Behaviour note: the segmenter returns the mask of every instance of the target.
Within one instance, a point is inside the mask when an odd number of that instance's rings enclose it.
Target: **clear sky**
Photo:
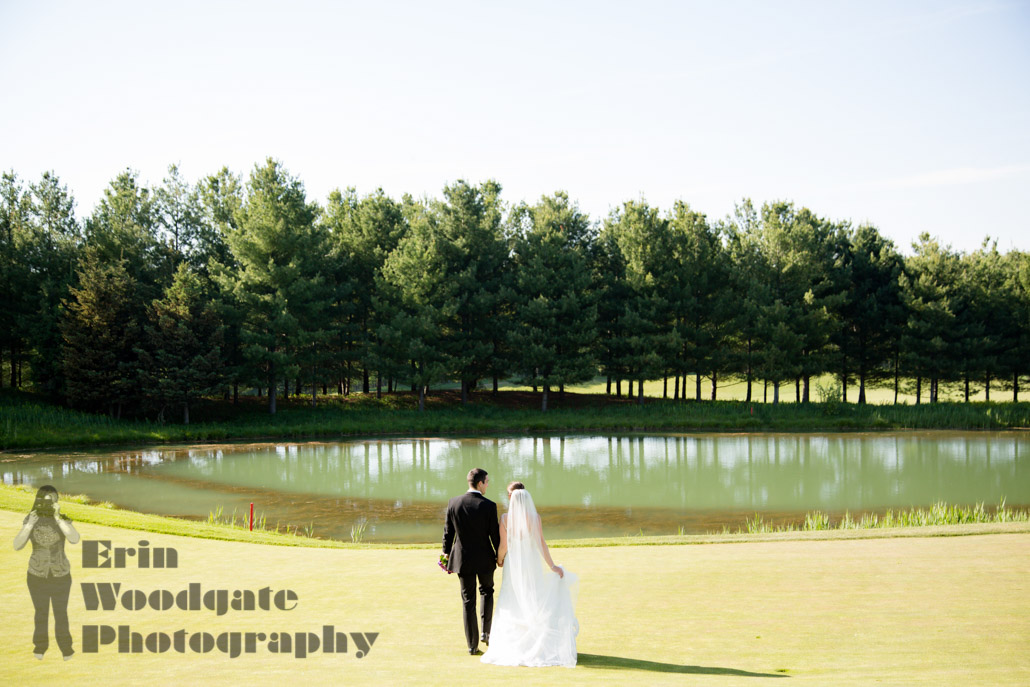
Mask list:
[[[642,197],[664,209],[680,198],[716,220],[731,212],[735,201],[788,199],[833,219],[873,223],[908,253],[911,240],[925,230],[960,250],[974,250],[986,234],[998,239],[999,249],[1030,249],[1030,2],[950,0],[930,2],[427,2],[0,2],[0,167],[30,179],[54,169],[77,197],[79,216],[89,213],[109,181],[125,167],[136,169],[144,182],[158,184],[173,161],[193,181],[224,166],[246,174],[267,156],[279,158],[319,202],[335,187],[437,196],[446,182],[498,179],[507,201],[528,201],[563,188],[596,220],[625,200]]]

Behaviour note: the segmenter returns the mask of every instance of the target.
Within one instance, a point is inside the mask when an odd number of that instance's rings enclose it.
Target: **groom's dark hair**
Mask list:
[[[480,468],[476,468],[469,471],[467,478],[470,488],[477,488],[478,484],[486,479],[488,473],[484,470]]]

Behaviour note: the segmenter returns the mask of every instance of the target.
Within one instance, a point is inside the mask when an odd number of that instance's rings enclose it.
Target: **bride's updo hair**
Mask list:
[[[521,482],[517,481],[513,481],[508,485],[507,490],[509,497],[510,497],[513,491],[520,489],[525,489],[525,485]]]

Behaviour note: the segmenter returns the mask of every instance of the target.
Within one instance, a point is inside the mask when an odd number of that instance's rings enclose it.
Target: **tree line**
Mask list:
[[[471,391],[510,379],[541,390],[544,411],[550,391],[604,376],[607,392],[643,399],[643,382],[662,379],[666,397],[716,400],[721,381],[744,381],[747,400],[780,401],[781,387],[793,384],[796,400],[809,402],[813,377],[833,373],[844,401],[853,392],[861,404],[874,384],[936,402],[944,385],[971,394],[1001,386],[1017,399],[1021,382],[1030,372],[1030,253],[998,250],[994,242],[962,255],[924,233],[906,258],[874,226],[827,219],[785,200],[757,207],[744,198],[725,219],[713,221],[681,201],[665,212],[641,199],[625,202],[600,221],[593,221],[562,191],[533,203],[505,204],[498,182],[448,184],[439,198],[390,198],[381,189],[369,194],[336,190],[320,205],[307,197],[303,183],[271,158],[244,178],[226,169],[190,184],[173,165],[160,185],[146,188],[131,170],[117,175],[90,216],[77,219],[73,196],[53,172],[28,185],[8,171],[0,184],[0,383],[30,387],[72,407],[124,416],[180,414],[185,423],[194,400],[218,393],[237,402],[241,389],[267,396],[270,413],[283,395],[340,393],[418,392],[420,410],[430,386],[460,382],[463,404]]]

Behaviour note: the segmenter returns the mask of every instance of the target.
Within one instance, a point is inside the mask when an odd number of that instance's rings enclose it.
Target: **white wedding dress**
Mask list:
[[[513,490],[506,520],[507,552],[503,561],[501,585],[494,611],[488,648],[480,660],[485,663],[512,666],[558,666],[575,667],[577,659],[576,640],[579,626],[573,609],[578,588],[578,576],[563,569],[564,578],[546,567],[543,555],[541,525],[532,498],[526,489]]]

